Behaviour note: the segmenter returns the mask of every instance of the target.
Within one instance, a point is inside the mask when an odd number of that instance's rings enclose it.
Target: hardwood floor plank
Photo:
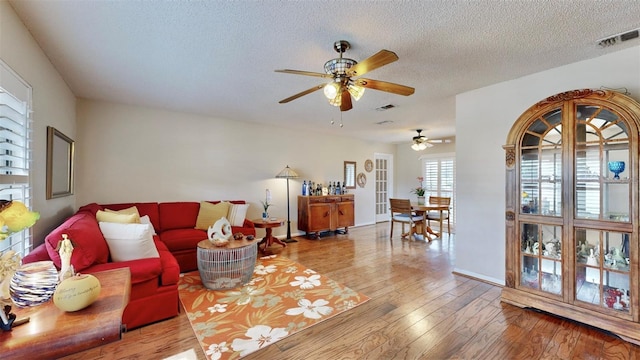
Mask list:
[[[571,321],[524,309],[500,302],[501,287],[452,273],[455,256],[455,236],[447,234],[429,243],[394,239],[389,243],[389,223],[350,228],[348,234],[326,235],[317,241],[296,236],[297,243],[288,243],[286,248],[273,245],[272,250],[370,297],[367,303],[286,338],[266,348],[249,355],[244,359],[294,359],[299,360],[352,359],[560,359],[640,359],[640,347],[617,339],[608,334]],[[183,310],[177,317],[126,332],[120,341],[69,356],[63,359],[95,359],[100,360],[139,359],[162,359],[190,351],[199,360],[206,359]]]

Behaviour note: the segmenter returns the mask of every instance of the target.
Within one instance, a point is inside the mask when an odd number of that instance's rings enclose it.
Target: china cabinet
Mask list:
[[[347,195],[323,196],[298,196],[298,229],[310,233],[311,238],[318,238],[321,231],[336,231],[340,228],[344,228],[344,233],[348,232],[348,226],[354,226],[354,194],[345,194]]]
[[[511,129],[504,147],[506,154],[506,261],[505,285],[501,297],[502,301],[522,307],[534,308],[607,330],[633,343],[640,344],[639,220],[639,150],[640,104],[629,96],[613,91],[583,89],[554,95],[533,105],[519,117]]]

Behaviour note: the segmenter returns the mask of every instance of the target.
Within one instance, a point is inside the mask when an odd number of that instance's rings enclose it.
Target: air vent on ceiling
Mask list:
[[[597,44],[603,48],[615,45],[621,42],[637,38],[640,36],[639,29],[635,29],[630,31],[612,36],[598,41]]]
[[[374,123],[377,125],[384,125],[393,123],[393,121],[391,120],[384,120],[382,121]]]
[[[387,104],[389,105],[385,105],[375,109],[378,111],[385,111],[391,109],[395,107],[395,105],[391,104]]]

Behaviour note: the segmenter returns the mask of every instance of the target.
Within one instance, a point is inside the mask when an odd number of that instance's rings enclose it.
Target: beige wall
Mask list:
[[[286,218],[286,180],[274,178],[287,164],[297,172],[302,178],[290,181],[292,234],[297,234],[297,195],[301,193],[301,181],[310,179],[316,182],[343,181],[343,160],[356,160],[360,172],[366,159],[373,159],[373,153],[394,153],[395,149],[393,145],[371,143],[344,137],[329,136],[308,131],[299,131],[239,121],[233,121],[190,114],[88,100],[78,100],[77,156],[78,164],[76,189],[78,206],[91,202],[106,203],[138,201],[190,201],[231,199],[243,199],[250,203],[249,218],[259,217],[261,212],[260,201],[264,199],[265,189],[270,188],[274,205],[270,210],[270,215]],[[355,225],[375,223],[374,184],[370,173],[367,186],[353,190],[356,204]],[[277,228],[273,233],[280,235],[286,233],[286,228]]]
[[[66,197],[49,200],[45,200],[46,178],[46,126],[53,126],[71,138],[76,138],[75,97],[10,6],[6,1],[0,1],[0,57],[16,72],[33,87],[33,118],[31,179],[33,188],[32,207],[41,214],[41,218],[33,228],[34,239],[36,243],[42,242],[45,235],[75,210],[75,196]]]
[[[627,88],[633,98],[640,101],[640,45],[613,53],[479,89],[458,95],[456,102],[456,124],[457,201],[456,242],[456,271],[500,283],[504,283],[505,245],[505,156],[502,146],[510,129],[517,118],[533,104],[551,95],[574,89],[607,87],[613,89]]]

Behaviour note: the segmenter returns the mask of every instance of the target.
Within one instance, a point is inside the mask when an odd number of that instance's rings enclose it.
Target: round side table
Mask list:
[[[257,247],[258,242],[245,240],[230,240],[227,246],[221,247],[214,246],[208,239],[199,242],[197,245],[197,258],[198,268],[203,285],[210,290],[229,289],[239,287],[249,282],[252,276],[257,258]]]
[[[262,248],[263,253],[267,251],[265,250],[274,243],[281,244],[284,248],[288,245],[272,235],[272,229],[277,227],[284,226],[285,220],[280,218],[263,220],[262,218],[251,220],[256,228],[264,228],[266,232],[265,236],[260,242],[260,244],[265,244]]]

